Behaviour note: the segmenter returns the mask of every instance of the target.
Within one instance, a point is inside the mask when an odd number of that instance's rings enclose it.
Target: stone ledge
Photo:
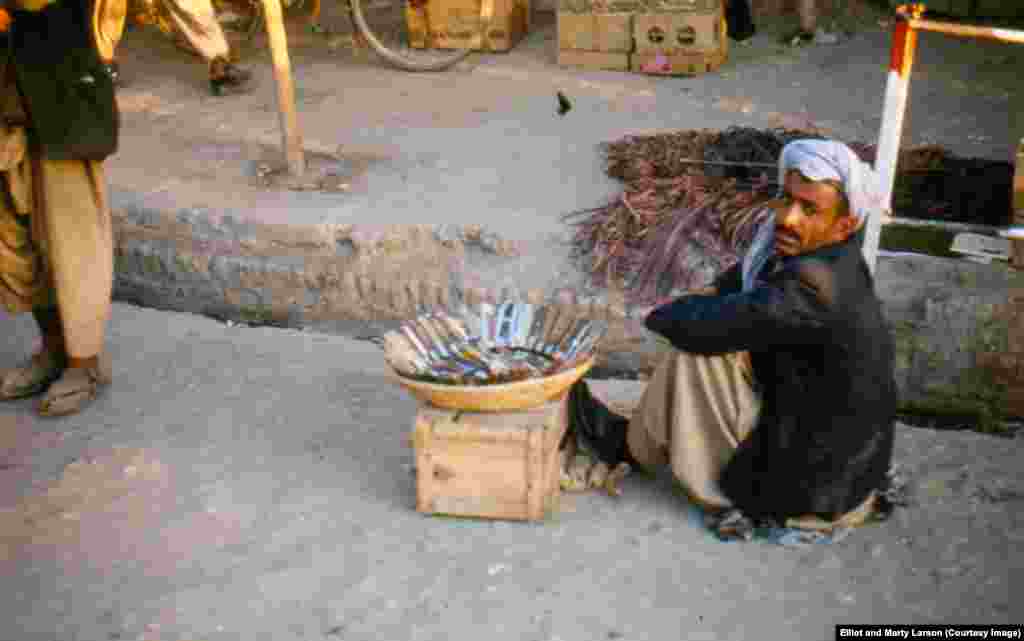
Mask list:
[[[116,298],[148,306],[210,315],[242,322],[283,326],[342,327],[353,321],[395,321],[413,317],[420,308],[448,305],[450,273],[471,251],[509,260],[521,255],[523,248],[477,226],[270,225],[247,223],[227,213],[196,209],[171,212],[123,204],[115,209]],[[1003,266],[925,257],[887,257],[880,260],[876,284],[894,331],[897,345],[896,373],[902,396],[907,402],[982,405],[1000,414],[1024,415],[1024,368],[1018,355],[1024,352],[1024,273]],[[644,332],[642,322],[650,308],[629,306],[607,291],[586,297],[570,286],[519,289],[483,282],[467,282],[466,297],[470,304],[507,298],[554,305],[575,317],[608,320],[611,330],[600,351],[600,363],[610,368],[651,371],[664,349]]]

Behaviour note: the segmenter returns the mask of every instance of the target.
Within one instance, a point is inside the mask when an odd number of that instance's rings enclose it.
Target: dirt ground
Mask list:
[[[519,239],[562,230],[556,215],[597,202],[617,188],[603,173],[596,145],[626,133],[652,130],[730,126],[819,126],[843,139],[874,141],[878,134],[891,28],[880,13],[865,14],[841,43],[793,50],[777,43],[778,35],[794,24],[792,18],[761,19],[757,36],[744,46],[732,46],[729,63],[717,74],[672,78],[560,68],[555,64],[556,30],[553,13],[535,12],[533,31],[508,54],[474,54],[454,70],[437,74],[414,74],[391,69],[369,52],[355,53],[343,43],[349,26],[339,6],[325,5],[321,24],[327,33],[313,33],[302,19],[289,23],[289,40],[300,126],[308,152],[341,155],[335,170],[348,186],[346,194],[275,193],[250,185],[258,162],[277,157],[280,133],[271,63],[261,34],[249,43],[228,31],[242,62],[257,72],[257,88],[251,95],[219,98],[207,95],[204,63],[176,48],[161,35],[138,29],[128,32],[119,53],[127,86],[118,93],[124,120],[121,150],[108,164],[113,187],[181,202],[235,208],[255,220],[290,222],[346,222],[369,214],[383,222],[436,222],[453,218],[494,223]],[[961,155],[1010,160],[1017,134],[1010,118],[1022,103],[1018,73],[1024,61],[1024,47],[922,34],[904,140],[911,145],[937,141]],[[564,119],[555,116],[555,90],[565,91],[575,107]],[[531,217],[528,225],[508,224],[507,211]]]
[[[558,513],[541,524],[430,517],[415,512],[414,456],[408,442],[416,406],[411,396],[392,382],[378,348],[367,342],[294,330],[234,327],[196,316],[115,305],[109,333],[115,385],[87,411],[63,420],[38,419],[27,401],[0,404],[0,626],[3,641],[313,641],[470,641],[482,638],[509,641],[832,639],[838,623],[1018,623],[1024,547],[1024,440],[898,427],[894,462],[911,501],[887,522],[862,528],[836,544],[787,547],[764,542],[722,543],[709,534],[668,478],[629,477],[621,499],[598,494],[564,494]],[[26,356],[35,335],[30,318],[0,318],[0,364]],[[599,381],[594,392],[614,401],[637,397],[642,384]]]

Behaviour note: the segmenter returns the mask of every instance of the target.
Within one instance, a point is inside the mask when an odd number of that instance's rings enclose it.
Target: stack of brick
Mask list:
[[[694,75],[715,70],[727,61],[728,42],[723,0],[563,0],[558,11],[558,61],[560,65],[592,69],[619,70],[668,75]]]

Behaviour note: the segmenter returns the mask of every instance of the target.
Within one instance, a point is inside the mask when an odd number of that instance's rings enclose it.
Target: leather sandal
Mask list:
[[[43,350],[34,355],[25,363],[0,375],[0,400],[12,400],[30,397],[45,391],[50,385],[60,377],[66,366],[66,359],[61,353],[48,350]]]
[[[238,67],[223,58],[217,58],[210,63],[210,75],[209,79],[211,92],[213,96],[234,95],[249,93],[252,89],[252,72]]]
[[[63,416],[78,413],[93,401],[98,396],[101,389],[110,385],[112,381],[112,370],[109,356],[99,355],[96,366],[84,367],[70,367],[64,370],[63,375],[49,387],[44,398],[40,400],[38,407],[39,415],[48,417]]]

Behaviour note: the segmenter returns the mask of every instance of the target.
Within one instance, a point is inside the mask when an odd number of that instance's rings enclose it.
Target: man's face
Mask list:
[[[793,256],[810,252],[845,240],[857,229],[858,223],[855,217],[848,215],[845,199],[836,186],[828,183],[810,181],[797,171],[788,171],[784,183],[784,195],[776,204],[776,233],[775,248],[778,255]]]

